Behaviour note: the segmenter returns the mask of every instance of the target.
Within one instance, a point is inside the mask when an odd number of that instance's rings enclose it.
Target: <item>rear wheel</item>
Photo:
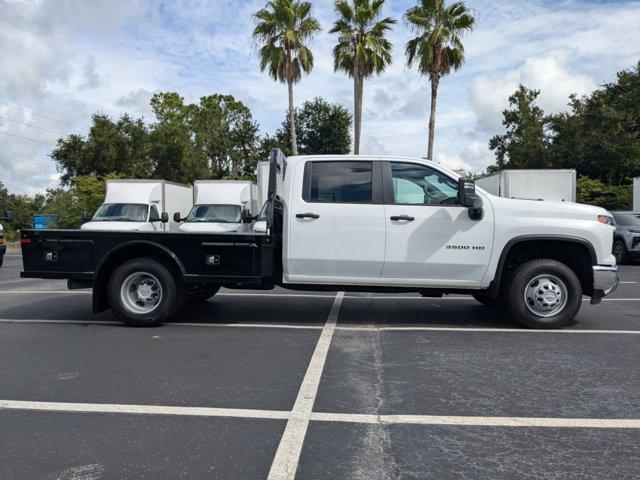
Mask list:
[[[627,259],[627,254],[625,245],[622,240],[615,240],[613,247],[613,254],[616,260],[617,264],[621,265],[625,263]]]
[[[140,327],[149,327],[158,325],[172,317],[180,305],[182,285],[176,281],[172,274],[164,265],[157,261],[149,258],[138,258],[127,261],[118,267],[111,276],[108,287],[109,302],[112,310],[117,317],[129,325]]]
[[[545,329],[560,328],[567,325],[573,319],[580,309],[582,301],[582,288],[579,280],[573,271],[566,265],[557,261],[549,259],[540,259],[527,262],[517,267],[510,277],[510,281],[504,291],[505,306],[513,319],[528,327]]]

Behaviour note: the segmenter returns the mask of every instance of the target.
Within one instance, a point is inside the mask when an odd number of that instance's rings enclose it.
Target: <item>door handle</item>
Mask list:
[[[407,215],[402,215],[398,216],[392,216],[391,215],[390,220],[395,221],[406,221],[410,222],[415,220],[415,218]]]
[[[318,214],[310,213],[298,213],[300,214],[296,214],[296,218],[305,219],[303,218],[318,219],[320,216]]]

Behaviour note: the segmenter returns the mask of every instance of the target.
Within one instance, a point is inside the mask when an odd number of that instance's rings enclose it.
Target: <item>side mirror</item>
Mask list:
[[[182,218],[181,217],[180,212],[175,212],[173,216],[173,218],[174,222],[179,223],[185,220]]]
[[[0,218],[4,221],[10,222],[13,221],[13,213],[10,211],[5,211],[2,218]]]
[[[92,216],[86,211],[82,213],[82,221],[86,223],[87,222],[89,222],[92,218]]]
[[[255,217],[247,210],[242,210],[241,217],[242,224],[243,223],[250,223],[255,220]]]
[[[469,210],[469,215],[472,220],[479,220],[483,217],[482,199],[477,195],[475,187],[475,181],[463,177],[458,180],[458,203]]]
[[[169,221],[169,216],[167,212],[162,212],[161,217],[161,222],[164,223],[168,223]]]

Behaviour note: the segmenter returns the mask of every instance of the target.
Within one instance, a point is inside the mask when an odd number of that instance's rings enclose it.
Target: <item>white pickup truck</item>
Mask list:
[[[369,156],[302,156],[285,159],[279,151],[272,151],[265,233],[208,233],[115,232],[23,231],[22,236],[24,267],[23,277],[68,278],[70,288],[94,287],[94,312],[110,308],[125,322],[138,326],[154,325],[169,319],[188,301],[200,301],[213,295],[219,287],[269,289],[277,285],[290,289],[389,292],[418,292],[428,297],[454,293],[473,295],[480,303],[503,305],[513,319],[531,328],[560,328],[574,319],[586,294],[595,304],[618,286],[618,270],[611,252],[614,228],[609,214],[601,208],[564,202],[549,202],[500,198],[475,188],[474,183],[435,163],[413,158]]]

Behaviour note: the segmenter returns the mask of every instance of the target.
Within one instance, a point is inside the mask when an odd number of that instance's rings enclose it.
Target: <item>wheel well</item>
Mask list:
[[[585,244],[570,240],[523,240],[511,246],[501,259],[499,265],[497,278],[498,282],[495,286],[499,289],[511,272],[520,265],[530,260],[546,258],[558,261],[568,266],[577,276],[581,284],[583,292],[587,295],[593,295],[593,272],[592,267],[595,263],[593,251]]]
[[[109,309],[107,290],[110,277],[117,267],[126,261],[135,258],[151,258],[161,263],[170,270],[175,279],[183,279],[184,271],[178,260],[168,251],[158,245],[146,243],[136,243],[117,248],[106,255],[104,259],[98,267],[93,285],[93,309],[94,313],[103,311]]]

